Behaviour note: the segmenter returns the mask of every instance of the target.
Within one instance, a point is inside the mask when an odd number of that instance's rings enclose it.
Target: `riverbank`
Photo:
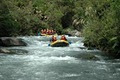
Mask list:
[[[94,44],[93,46],[93,44],[88,42],[84,42],[84,46],[89,47],[87,48],[94,49],[95,48],[100,50],[104,52],[104,54],[110,57],[115,58],[120,58],[120,55],[119,50],[110,49],[110,46],[108,49],[106,46],[102,46]]]

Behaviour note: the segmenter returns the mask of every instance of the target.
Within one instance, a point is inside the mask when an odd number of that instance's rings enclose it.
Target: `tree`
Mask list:
[[[20,25],[19,23],[15,21],[13,17],[11,15],[6,4],[6,1],[2,0],[0,4],[0,37],[9,36],[10,36],[14,35],[15,31],[16,33],[18,29],[19,29]]]

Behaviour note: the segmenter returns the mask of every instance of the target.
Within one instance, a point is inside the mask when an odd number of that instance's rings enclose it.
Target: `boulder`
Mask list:
[[[0,49],[0,53],[9,54],[16,54],[16,53],[10,50],[6,49]]]
[[[0,49],[0,53],[9,54],[19,54],[28,53],[28,51],[20,49]]]
[[[0,46],[6,47],[17,46],[26,46],[27,45],[22,39],[13,37],[1,37],[0,40]]]
[[[19,49],[10,49],[11,52],[18,54],[28,53],[28,51],[27,50]]]
[[[94,61],[101,60],[99,58],[92,54],[86,54],[88,55],[84,55],[82,58],[82,59],[89,60],[96,60]]]
[[[80,37],[81,36],[81,32],[78,31],[78,30],[74,30],[72,31],[68,31],[68,35],[71,36],[75,36]]]
[[[10,53],[10,51],[6,49],[0,49],[0,53]]]
[[[94,55],[96,54],[87,53],[89,54],[82,53],[84,54],[80,54],[74,57],[84,60],[92,60],[96,61],[101,60],[96,56]]]
[[[77,47],[80,49],[88,49],[85,47]]]

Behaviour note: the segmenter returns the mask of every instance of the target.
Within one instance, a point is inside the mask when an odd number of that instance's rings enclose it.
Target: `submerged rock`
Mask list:
[[[94,50],[96,48],[90,47],[88,47],[88,50]]]
[[[85,60],[96,60],[94,61],[101,60],[93,54],[81,54],[75,57],[78,58]]]
[[[13,49],[9,50],[15,53],[18,54],[28,53],[28,51],[27,50],[19,49]]]
[[[0,49],[0,53],[9,54],[19,54],[28,53],[28,51],[20,49]]]
[[[99,58],[92,54],[89,54],[84,56],[83,55],[82,59],[91,60],[101,60]]]
[[[7,49],[0,49],[0,53],[9,54],[16,54],[16,53]]]
[[[22,39],[13,37],[1,37],[0,40],[0,46],[8,47],[15,46],[26,46],[27,45]]]
[[[84,49],[88,49],[85,47],[79,47],[77,48]]]
[[[10,53],[10,51],[6,49],[0,49],[0,53]]]

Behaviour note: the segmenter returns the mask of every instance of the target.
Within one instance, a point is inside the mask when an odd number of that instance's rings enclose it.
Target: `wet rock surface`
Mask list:
[[[0,49],[0,53],[7,54],[21,54],[28,53],[28,51],[20,49]]]
[[[26,46],[27,45],[22,39],[14,37],[1,37],[0,40],[0,46],[6,47],[19,46]]]
[[[84,60],[90,60],[99,61],[100,59],[96,56],[93,54],[81,54],[79,55],[74,57]]]
[[[0,49],[0,53],[10,53],[10,51],[6,49]]]

